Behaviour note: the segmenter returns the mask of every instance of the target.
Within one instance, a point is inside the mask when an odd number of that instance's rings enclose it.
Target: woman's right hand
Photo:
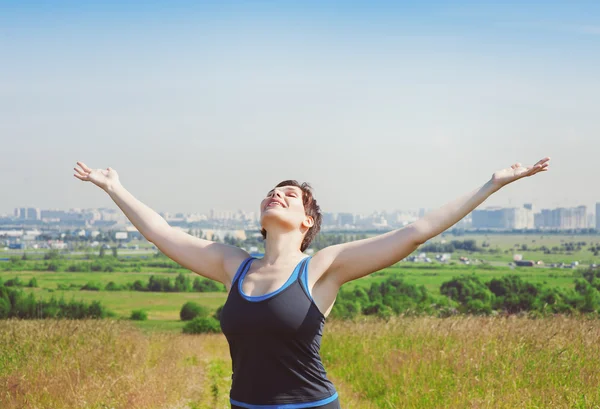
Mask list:
[[[119,183],[119,177],[116,171],[109,167],[105,169],[90,169],[82,162],[77,161],[77,165],[74,169],[76,173],[73,175],[77,178],[83,181],[89,181],[93,183],[101,188],[106,191],[109,187]]]

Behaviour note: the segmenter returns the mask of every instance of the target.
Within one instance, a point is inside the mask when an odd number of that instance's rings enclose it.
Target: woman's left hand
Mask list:
[[[535,174],[549,170],[549,165],[550,157],[545,157],[532,166],[523,166],[519,163],[514,163],[511,167],[500,170],[494,173],[491,180],[494,185],[501,187],[522,178],[535,175]]]

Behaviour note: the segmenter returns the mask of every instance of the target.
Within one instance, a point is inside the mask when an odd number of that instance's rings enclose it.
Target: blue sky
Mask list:
[[[150,206],[161,211],[206,211],[213,208],[256,210],[263,195],[280,180],[292,178],[311,182],[325,211],[362,212],[437,206],[484,183],[493,171],[517,161],[530,164],[546,154],[553,157],[552,171],[510,186],[490,198],[488,205],[516,205],[531,201],[540,207],[587,205],[600,201],[596,164],[600,150],[598,116],[600,101],[600,8],[599,2],[502,2],[299,2],[293,5],[276,2],[154,2],[141,6],[136,3],[26,2],[0,2],[0,134],[3,160],[0,164],[0,214],[21,206],[69,208],[115,206],[103,192],[72,177],[71,169],[77,159],[93,167],[115,167],[127,189]]]

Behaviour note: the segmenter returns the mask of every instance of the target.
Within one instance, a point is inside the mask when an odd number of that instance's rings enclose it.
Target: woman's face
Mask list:
[[[267,224],[274,220],[293,226],[300,226],[307,218],[305,212],[303,201],[303,192],[299,187],[293,186],[277,187],[268,192],[266,196],[261,203],[261,223],[265,228],[265,223]]]

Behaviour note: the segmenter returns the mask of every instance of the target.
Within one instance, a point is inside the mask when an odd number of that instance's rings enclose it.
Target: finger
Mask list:
[[[91,169],[88,167],[82,162],[78,161],[77,163],[83,170],[87,172],[91,172]]]
[[[537,162],[537,164],[542,164],[547,162],[550,161],[550,157],[546,157],[542,159]]]
[[[525,173],[528,176],[535,174],[539,169],[541,169],[540,165],[536,165],[538,164],[535,165],[528,168],[527,169]]]
[[[83,181],[87,181],[87,178],[82,177],[76,174],[74,174],[75,177]]]
[[[81,176],[87,176],[87,173],[83,171],[76,167],[73,169]]]

